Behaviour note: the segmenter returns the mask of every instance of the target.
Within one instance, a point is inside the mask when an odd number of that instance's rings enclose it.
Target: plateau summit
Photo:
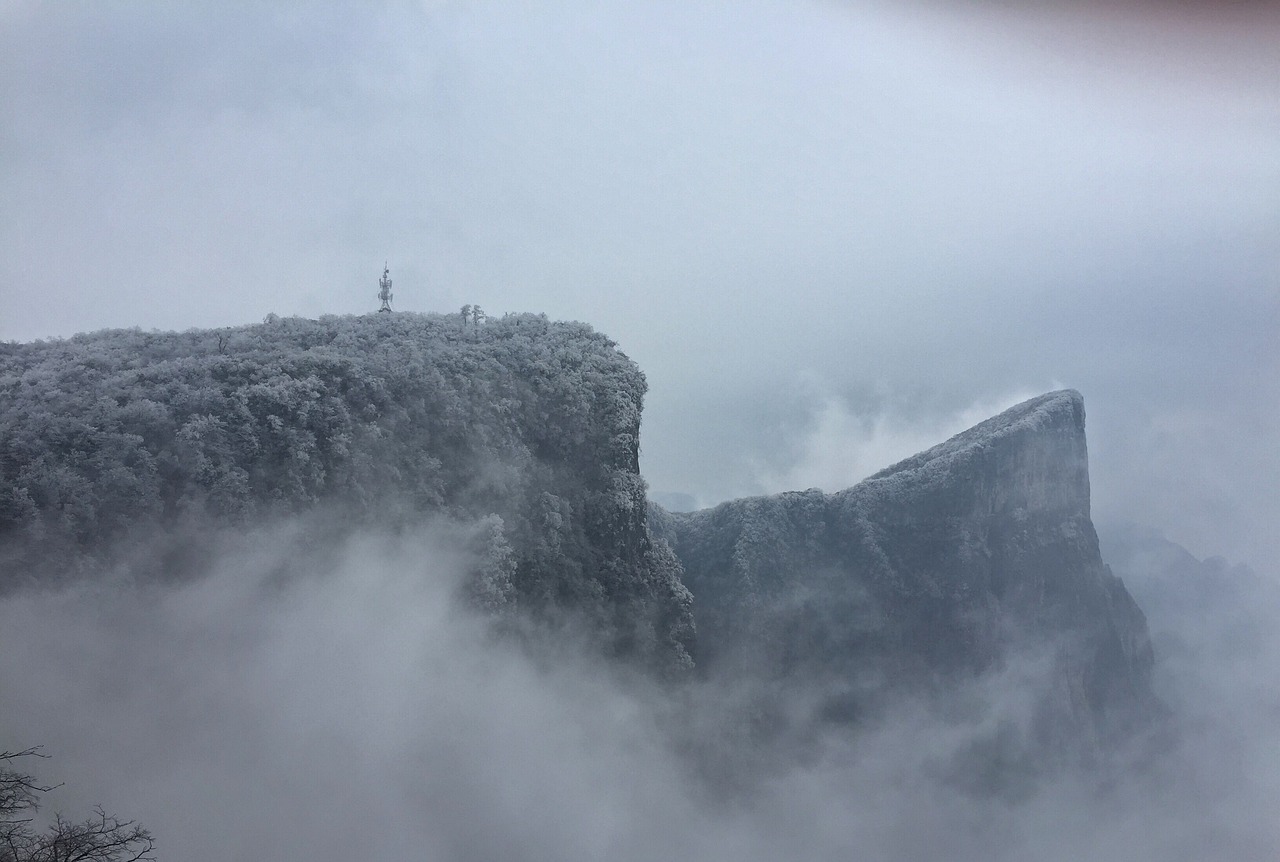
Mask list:
[[[821,691],[816,713],[822,722],[858,723],[889,696],[932,691],[1031,659],[1045,665],[1049,686],[1033,707],[1034,744],[1095,749],[1151,704],[1152,654],[1143,613],[1101,559],[1091,513],[1084,404],[1070,389],[1036,397],[836,494],[804,491],[727,502],[706,511],[675,514],[648,503],[638,458],[645,376],[610,340],[587,326],[528,314],[492,319],[402,313],[308,319],[276,318],[261,325],[171,333],[114,330],[46,342],[0,345],[0,585],[12,590],[89,577],[127,565],[140,578],[196,577],[212,535],[275,519],[309,518],[317,543],[354,529],[395,529],[432,518],[455,524],[473,564],[467,591],[473,606],[500,616],[586,631],[602,654],[654,669],[667,679],[692,674],[750,674],[783,700],[789,691]]]

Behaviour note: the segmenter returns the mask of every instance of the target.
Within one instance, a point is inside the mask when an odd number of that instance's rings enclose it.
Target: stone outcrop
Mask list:
[[[839,718],[857,717],[888,689],[924,688],[997,670],[1015,660],[1040,661],[1052,669],[1035,733],[1050,739],[1099,741],[1148,701],[1152,655],[1144,617],[1119,579],[1103,564],[1091,519],[1083,398],[1069,389],[1034,398],[836,494],[814,490],[738,500],[695,513],[651,512],[654,531],[669,541],[684,566],[699,626],[697,660],[704,665],[739,664],[782,680],[821,681],[827,694],[826,711]]]

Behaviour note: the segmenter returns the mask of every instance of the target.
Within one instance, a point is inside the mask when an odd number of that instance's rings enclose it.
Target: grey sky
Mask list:
[[[268,312],[313,315],[373,310],[383,260],[390,262],[399,309],[449,311],[477,301],[491,314],[524,309],[588,321],[615,338],[649,375],[643,467],[655,491],[687,491],[705,502],[797,484],[836,488],[1025,395],[1064,385],[1081,389],[1088,403],[1096,514],[1150,522],[1199,554],[1223,552],[1268,565],[1278,552],[1280,390],[1280,25],[1264,4],[1151,6],[1055,13],[1038,4],[757,3],[393,3],[380,5],[5,3],[0,10],[0,338],[24,340],[110,326],[180,328],[258,321]]]

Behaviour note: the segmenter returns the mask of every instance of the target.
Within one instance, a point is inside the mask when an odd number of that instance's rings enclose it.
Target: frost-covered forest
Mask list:
[[[650,540],[645,523],[645,486],[638,473],[638,433],[645,382],[642,372],[606,338],[582,323],[552,323],[543,316],[515,315],[484,321],[475,316],[397,314],[309,319],[272,317],[260,325],[170,334],[119,329],[48,342],[0,345],[0,573],[7,584],[84,572],[136,551],[136,540],[146,540],[148,553],[133,565],[173,573],[198,565],[211,525],[232,528],[307,511],[330,512],[329,523],[386,528],[435,515],[470,525],[482,550],[475,597],[490,608],[514,602],[531,609],[571,608],[592,618],[619,653],[640,653],[676,665],[687,661],[684,643],[690,635],[689,599],[668,549]]]

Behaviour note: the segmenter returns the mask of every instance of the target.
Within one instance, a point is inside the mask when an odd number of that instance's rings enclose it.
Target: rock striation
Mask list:
[[[1103,562],[1092,522],[1083,400],[1077,392],[1065,389],[1034,398],[836,494],[813,490],[731,501],[700,512],[675,514],[653,509],[650,522],[682,561],[698,621],[697,661],[707,666],[740,664],[778,679],[823,682],[828,715],[856,719],[888,690],[920,689],[1001,669],[1013,661],[1040,661],[1050,666],[1048,691],[1036,710],[1036,733],[1042,740],[1100,742],[1149,701],[1153,656],[1142,611]]]

